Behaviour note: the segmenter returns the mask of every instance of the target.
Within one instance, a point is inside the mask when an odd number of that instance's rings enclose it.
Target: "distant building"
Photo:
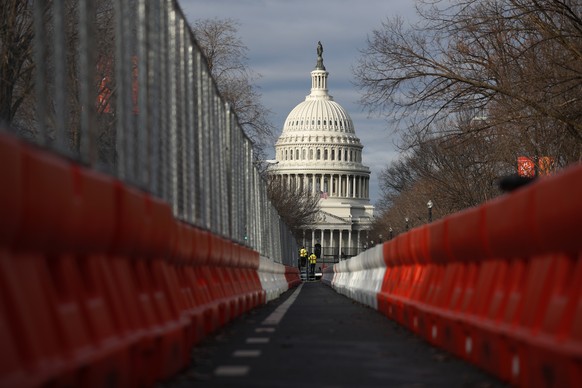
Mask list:
[[[318,55],[316,67],[311,73],[311,93],[290,112],[284,124],[282,133],[275,146],[277,164],[273,164],[270,173],[289,187],[305,189],[320,195],[320,211],[317,216],[317,223],[310,228],[303,231],[303,241],[300,242],[312,252],[319,243],[324,262],[332,262],[355,255],[366,247],[367,233],[372,221],[374,209],[369,200],[369,189],[370,169],[362,164],[362,153],[363,147],[355,133],[353,122],[344,108],[334,101],[332,96],[328,94],[327,81],[328,73],[324,67],[322,55],[323,49],[320,43],[317,51]]]

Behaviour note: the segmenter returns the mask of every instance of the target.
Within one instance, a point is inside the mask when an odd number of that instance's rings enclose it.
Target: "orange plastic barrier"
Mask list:
[[[0,132],[0,186],[8,189],[0,191],[0,332],[0,386],[35,386],[47,384],[78,386],[152,386],[158,380],[172,375],[188,364],[191,348],[206,335],[248,310],[267,300],[258,275],[259,253],[209,232],[176,220],[168,204],[105,175],[81,167]]]
[[[531,185],[477,207],[458,213],[398,236],[382,246],[387,267],[381,291],[378,295],[378,309],[430,342],[474,363],[512,384],[526,387],[577,386],[582,380],[582,237],[582,166],[578,165],[552,177],[543,178]]]

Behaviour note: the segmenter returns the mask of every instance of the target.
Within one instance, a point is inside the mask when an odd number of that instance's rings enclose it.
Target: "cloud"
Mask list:
[[[250,67],[262,76],[258,82],[265,106],[272,111],[273,124],[281,131],[285,119],[291,110],[307,96],[311,86],[310,73],[316,62],[316,43],[321,40],[324,48],[324,64],[329,72],[328,85],[330,93],[348,112],[354,122],[356,133],[364,146],[363,161],[372,171],[370,190],[372,203],[377,202],[380,194],[378,188],[378,173],[398,155],[394,147],[394,134],[386,121],[378,118],[369,118],[358,104],[360,96],[353,84],[352,67],[360,56],[360,50],[366,47],[367,36],[375,29],[380,28],[383,21],[396,16],[412,21],[416,19],[414,2],[410,0],[239,0],[178,0],[190,24],[196,19],[219,18],[231,18],[240,22],[239,35],[249,50],[248,54]]]

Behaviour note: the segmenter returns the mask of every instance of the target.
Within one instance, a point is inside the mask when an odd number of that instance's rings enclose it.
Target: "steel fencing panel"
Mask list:
[[[261,255],[285,262],[294,243],[292,237],[269,200],[265,182],[258,170],[251,140],[245,135],[232,108],[220,94],[202,53],[176,1],[118,0],[39,1],[31,3],[30,23],[33,27],[34,93],[27,103],[30,108],[19,116],[19,127],[12,130],[20,136],[91,167],[113,174],[122,181],[146,191],[170,203],[176,217],[259,251]]]

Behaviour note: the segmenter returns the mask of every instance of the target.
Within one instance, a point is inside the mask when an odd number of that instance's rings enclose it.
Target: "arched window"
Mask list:
[[[312,160],[313,160],[313,149],[310,149],[309,152],[309,159]]]
[[[332,161],[335,160],[335,150],[332,149],[331,152],[331,158],[330,158]]]
[[[324,160],[328,160],[328,151],[326,148],[324,151]]]
[[[304,148],[302,151],[302,159],[305,160],[306,158],[306,151]]]
[[[342,159],[342,151],[340,148],[338,151],[338,160],[341,161]]]
[[[320,160],[321,158],[321,150],[319,149],[317,149],[317,158],[315,159]]]
[[[296,149],[296,154],[295,159],[298,160],[299,160],[299,149]]]

